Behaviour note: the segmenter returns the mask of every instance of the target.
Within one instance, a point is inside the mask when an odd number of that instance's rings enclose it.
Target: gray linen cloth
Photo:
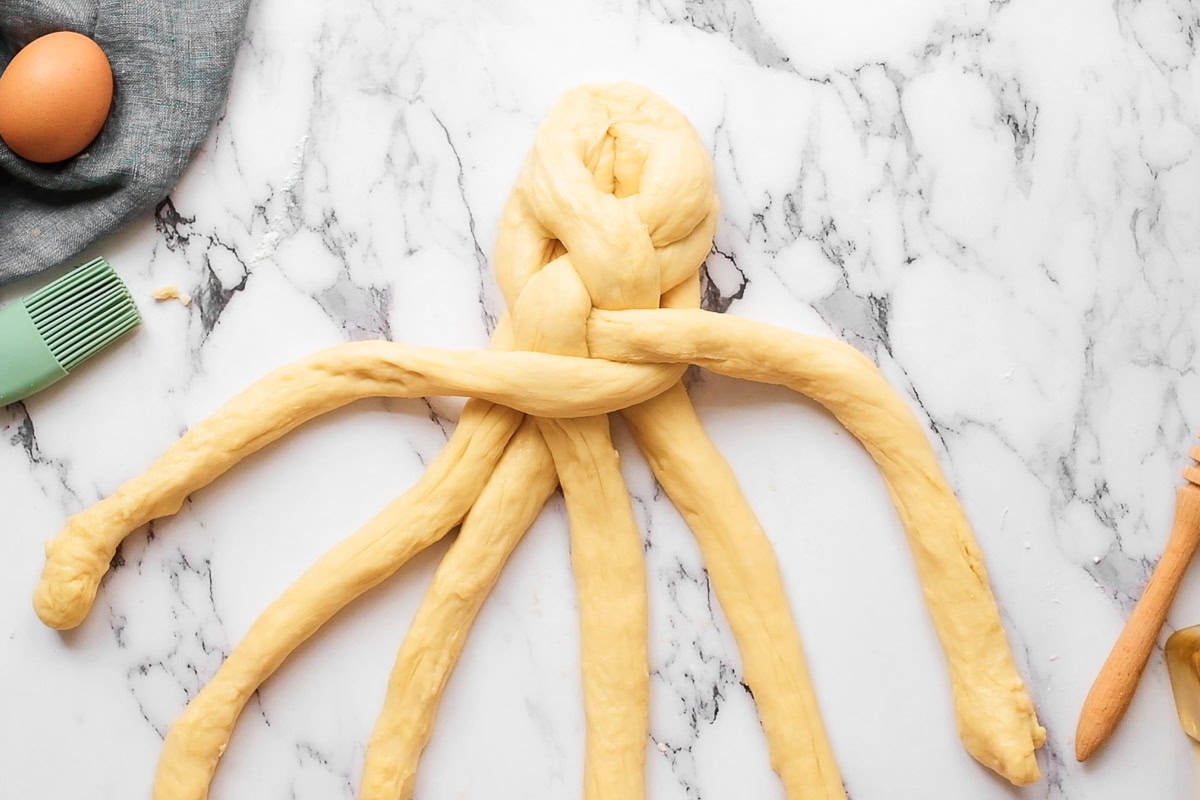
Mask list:
[[[0,70],[21,47],[39,36],[58,30],[72,30],[92,37],[106,53],[114,72],[115,92],[112,112],[100,136],[82,155],[58,165],[37,165],[19,158],[0,142],[0,284],[61,264],[165,196],[208,133],[223,106],[231,67],[240,42],[249,0],[0,0]]]

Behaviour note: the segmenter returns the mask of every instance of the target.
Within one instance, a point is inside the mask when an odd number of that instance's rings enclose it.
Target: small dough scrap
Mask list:
[[[190,306],[192,300],[191,296],[182,292],[176,285],[170,284],[158,288],[153,291],[152,295],[155,300],[161,302],[174,300],[186,307]]]

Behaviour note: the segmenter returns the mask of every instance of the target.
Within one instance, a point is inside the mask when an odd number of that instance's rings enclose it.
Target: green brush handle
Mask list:
[[[23,302],[14,302],[0,310],[0,407],[26,398],[67,376],[67,372],[58,362],[37,330]]]

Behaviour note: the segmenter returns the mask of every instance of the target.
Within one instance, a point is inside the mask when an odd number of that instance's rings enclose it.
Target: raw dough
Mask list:
[[[1045,738],[1013,662],[975,541],[920,425],[870,361],[844,344],[698,310],[698,269],[710,247],[718,212],[708,155],[684,117],[641,87],[619,84],[570,91],[547,117],[502,217],[494,265],[512,315],[499,326],[491,351],[452,352],[381,342],[337,346],[271,374],[191,430],[141,477],[72,519],[50,544],[34,606],[47,625],[71,628],[85,617],[116,546],[133,528],[176,511],[185,498],[251,454],[312,418],[365,396],[471,395],[448,446],[416,485],[361,530],[334,548],[270,606],[168,733],[155,784],[155,800],[202,800],[246,700],[292,651],[346,605],[462,521],[401,649],[367,756],[360,795],[367,800],[408,800],[443,688],[464,644],[466,632],[520,537],[559,482],[566,498],[580,608],[586,735],[584,795],[587,800],[640,800],[644,795],[648,689],[646,590],[640,544],[605,414],[622,410],[661,483],[693,528],[744,660],[744,677],[758,705],[773,760],[791,800],[835,800],[846,797],[819,712],[773,551],[723,459],[705,435],[679,381],[688,362],[747,379],[784,384],[823,403],[864,445],[880,466],[908,534],[934,625],[947,658],[962,739],[974,757],[1019,785],[1039,777],[1034,751]]]
[[[173,300],[177,301],[186,307],[190,306],[192,299],[190,296],[180,291],[176,285],[165,285],[154,290],[152,294],[153,298],[157,301],[162,302]]]
[[[880,468],[906,531],[927,605],[944,652],[951,678],[960,737],[970,754],[1018,786],[1040,778],[1034,751],[1045,742],[1046,731],[1038,724],[1035,709],[1016,670],[978,547],[964,513],[943,477],[923,429],[869,359],[845,343],[781,333],[775,326],[706,312],[664,309],[651,313],[642,311],[594,312],[590,318],[588,341],[594,356],[630,362],[691,363],[731,377],[787,386],[825,406],[864,446]]]
[[[362,799],[412,797],[419,756],[431,734],[437,705],[477,614],[512,551],[559,484],[553,461],[533,421],[527,419],[511,440],[487,484],[463,522],[460,533],[440,563],[421,606],[408,631],[390,678],[385,702],[368,748],[360,791]]]

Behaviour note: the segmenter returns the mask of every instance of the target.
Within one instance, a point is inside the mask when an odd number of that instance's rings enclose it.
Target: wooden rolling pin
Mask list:
[[[1141,597],[1085,699],[1076,730],[1076,758],[1085,761],[1107,740],[1126,712],[1183,576],[1200,540],[1200,466],[1193,464],[1182,472],[1188,483],[1178,490],[1175,517],[1166,548]],[[1200,447],[1193,447],[1189,456],[1200,462]]]

